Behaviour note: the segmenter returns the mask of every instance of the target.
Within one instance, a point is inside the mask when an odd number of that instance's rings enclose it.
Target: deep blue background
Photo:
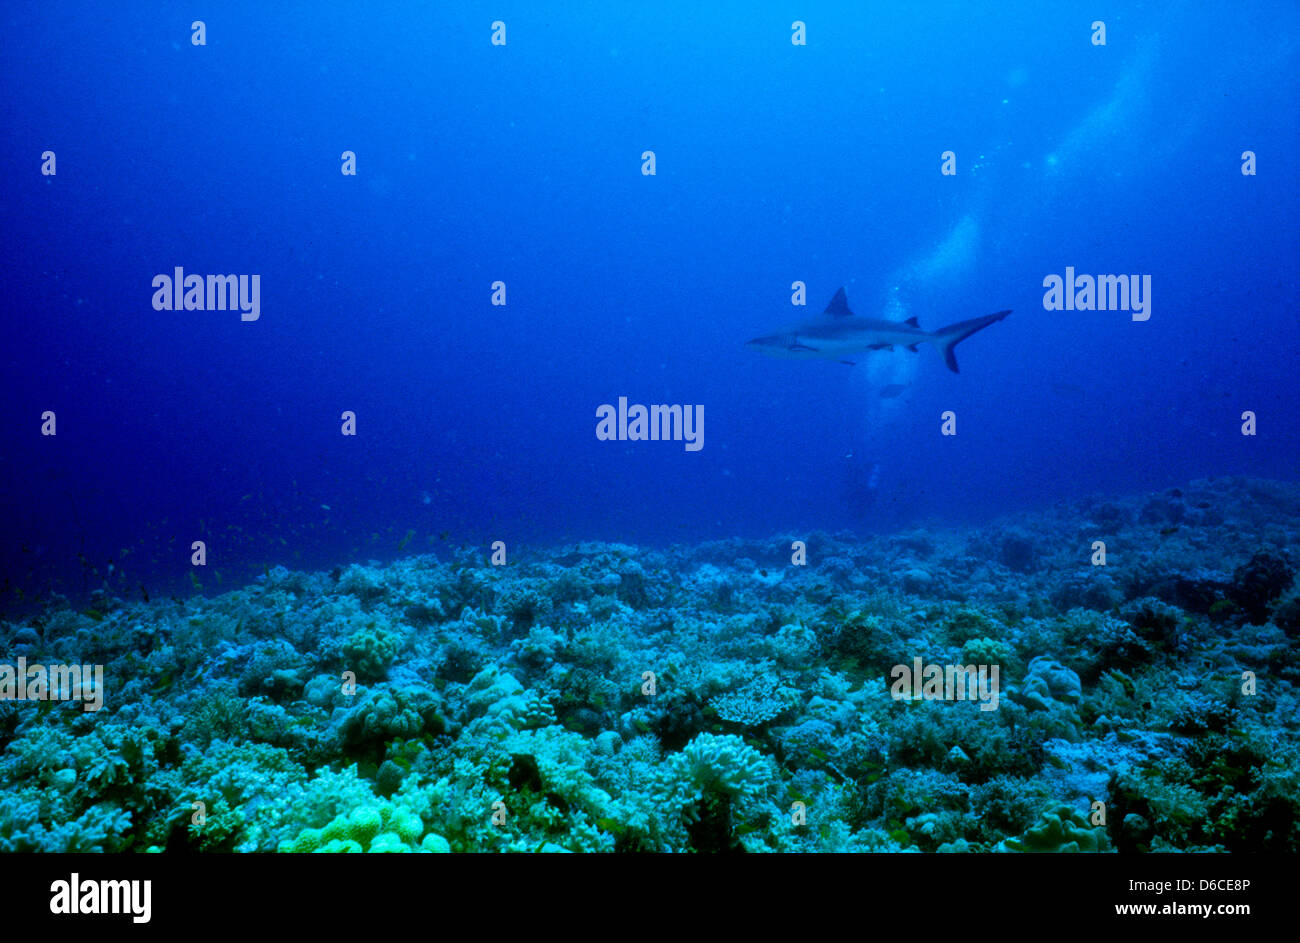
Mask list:
[[[97,586],[111,558],[118,592],[188,586],[188,542],[203,537],[226,589],[277,562],[302,568],[393,556],[409,528],[408,553],[503,538],[513,545],[583,538],[652,542],[978,518],[1067,496],[1175,485],[1194,477],[1238,473],[1294,478],[1300,452],[1295,391],[1297,216],[1297,8],[1295,4],[944,4],[706,4],[708,12],[603,4],[364,5],[118,4],[111,9],[9,2],[0,16],[0,300],[4,313],[0,347],[0,576],[29,593]],[[1016,313],[959,347],[962,375],[949,374],[935,352],[879,354],[860,366],[763,360],[741,345],[820,308],[841,283],[861,315],[918,318],[928,329],[1007,307]],[[260,273],[263,316],[252,324],[229,312],[154,312],[150,280],[180,264],[190,273]],[[596,441],[595,407],[617,399],[705,405],[705,447]],[[1152,274],[1153,315],[1043,311],[1041,279],[1070,264],[1080,272]],[[1259,413],[1259,437],[1237,433],[1244,408]],[[808,310],[790,308],[790,283],[808,283]],[[358,412],[360,436],[339,435],[342,410]],[[204,17],[209,45],[190,46],[189,22]],[[808,21],[807,48],[788,41],[794,16]],[[944,409],[958,413],[957,438],[937,434]],[[1242,150],[1258,152],[1259,176],[1239,174]],[[57,411],[58,437],[38,435],[44,409]],[[959,176],[938,175],[943,150],[957,152]],[[1089,44],[1092,19],[1107,21],[1108,46]],[[506,20],[508,46],[489,45],[489,24]],[[358,153],[358,177],[339,174],[341,152]],[[58,176],[39,175],[43,150],[57,152]],[[489,305],[495,279],[508,283],[508,306]],[[657,152],[658,176],[640,175],[644,149]],[[889,382],[908,386],[896,400],[878,396]]]

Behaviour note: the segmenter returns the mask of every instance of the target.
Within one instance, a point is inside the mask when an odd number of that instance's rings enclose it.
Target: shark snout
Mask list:
[[[770,335],[753,338],[744,344],[745,349],[756,351],[760,353],[767,353],[773,350],[784,346],[779,335]]]

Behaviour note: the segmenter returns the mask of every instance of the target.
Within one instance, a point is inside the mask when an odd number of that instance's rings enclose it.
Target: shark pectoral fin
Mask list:
[[[856,365],[854,361],[843,360],[839,362],[846,365],[852,366]]]
[[[796,341],[788,346],[786,350],[793,351],[807,351],[811,352],[816,350],[816,348],[808,346]]]
[[[907,350],[911,352],[917,352],[918,348],[917,344],[912,344],[907,346]]]
[[[906,319],[903,323],[906,325],[919,328],[919,323],[917,317],[913,316],[913,317]]]
[[[894,349],[893,345],[887,344],[872,344],[874,345],[869,345],[868,349],[873,350],[886,350],[891,351]]]

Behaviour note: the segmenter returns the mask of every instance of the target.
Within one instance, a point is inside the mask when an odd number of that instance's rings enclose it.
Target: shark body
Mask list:
[[[956,323],[932,332],[921,329],[915,316],[901,323],[856,316],[848,307],[845,291],[841,286],[820,318],[799,324],[778,333],[752,339],[745,346],[767,356],[791,359],[832,359],[852,364],[850,357],[868,352],[902,347],[914,352],[921,343],[933,343],[942,355],[949,370],[960,372],[953,351],[956,344],[980,330],[1003,319],[1012,312],[1007,310]]]

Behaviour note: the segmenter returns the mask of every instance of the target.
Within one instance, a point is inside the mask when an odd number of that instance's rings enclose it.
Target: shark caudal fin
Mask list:
[[[954,353],[955,346],[963,340],[982,329],[1003,319],[1010,314],[1010,309],[956,323],[940,329],[933,334],[934,342],[942,354],[949,369],[955,373],[960,372]]]

